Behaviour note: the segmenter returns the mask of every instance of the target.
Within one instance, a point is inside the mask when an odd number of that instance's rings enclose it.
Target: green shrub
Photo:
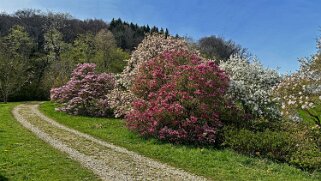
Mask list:
[[[222,132],[222,145],[230,148],[240,153],[263,157],[288,163],[307,170],[321,170],[321,152],[319,142],[320,133],[318,134],[309,129],[306,125],[299,123],[288,122],[280,124],[280,128],[275,130],[268,129],[261,131],[256,131],[244,128],[237,128],[230,126],[225,126]]]
[[[240,121],[240,119],[236,117],[236,118],[227,122],[224,124],[234,128],[241,129],[245,129],[256,132],[261,132],[267,129],[275,131],[277,131],[281,130],[281,126],[282,122],[278,120],[274,119],[275,120],[269,120],[265,118],[261,117],[259,118],[251,119],[251,117],[244,117],[248,119],[245,121]],[[243,114],[247,116],[246,113],[243,113]],[[240,109],[242,109],[243,108],[237,107]],[[241,116],[240,118],[242,118]]]
[[[223,133],[224,131],[224,140],[223,145],[231,148],[239,152],[246,154],[261,156],[266,157],[273,159],[284,161],[288,159],[289,153],[296,151],[296,143],[293,139],[292,141],[290,133],[284,132],[279,132],[268,130],[268,129],[262,132],[255,132],[250,130],[244,129],[237,129],[230,127],[225,127]]]
[[[292,154],[290,159],[289,162],[290,163],[304,169],[321,171],[321,134],[320,129],[315,127],[311,127],[311,123],[304,123],[306,122],[298,123],[296,124],[292,122],[288,122],[283,126],[285,131],[289,132],[293,133],[292,134],[298,142],[297,147],[298,147],[297,151]]]
[[[291,155],[291,157],[289,161],[289,163],[297,166],[304,169],[310,170],[314,170],[321,171],[321,152],[314,143],[313,145],[307,146],[299,147],[299,149]]]

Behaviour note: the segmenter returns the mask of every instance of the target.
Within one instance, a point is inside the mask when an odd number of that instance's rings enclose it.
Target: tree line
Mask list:
[[[168,29],[160,28],[153,26],[146,25],[142,26],[124,21],[119,18],[113,19],[108,23],[99,19],[93,19],[81,20],[73,17],[67,13],[43,12],[39,10],[28,9],[26,10],[19,10],[12,14],[0,13],[0,90],[1,100],[6,102],[9,98],[11,101],[32,100],[45,100],[49,98],[49,90],[53,87],[57,87],[63,85],[69,79],[72,69],[79,63],[95,63],[99,72],[121,73],[127,62],[123,60],[129,59],[132,51],[140,44],[147,34],[159,33],[165,35],[165,37],[170,36]],[[239,45],[230,40],[215,36],[202,37],[198,42],[189,42],[197,47],[205,57],[217,60],[227,60],[233,54],[237,53],[245,55],[247,51]]]
[[[96,63],[99,71],[117,73],[121,72],[126,62],[124,60],[128,59],[132,50],[141,42],[146,33],[161,33],[168,34],[168,30],[158,29],[157,27],[141,26],[132,23],[128,23],[120,19],[113,19],[109,24],[102,20],[95,19],[81,20],[77,19],[66,13],[43,12],[38,10],[29,9],[27,10],[19,10],[13,14],[8,14],[4,13],[0,14],[0,88],[1,99],[6,102],[9,98],[13,101],[26,100],[41,100],[49,98],[49,91],[52,87],[59,86],[67,81],[73,68],[79,63],[89,62]]]

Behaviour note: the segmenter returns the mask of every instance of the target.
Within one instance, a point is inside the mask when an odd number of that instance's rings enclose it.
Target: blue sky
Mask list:
[[[280,67],[280,72],[295,71],[299,65],[297,61],[299,57],[306,57],[316,52],[316,40],[321,34],[321,1],[317,0],[1,0],[0,11],[11,13],[18,9],[31,8],[61,12],[67,12],[77,18],[83,19],[94,18],[102,19],[108,22],[114,17],[122,19],[143,25],[147,24],[170,29],[170,33],[191,37],[195,40],[203,36],[216,35],[222,36],[227,39],[231,39],[249,49],[250,52],[258,57],[265,66],[272,68]]]

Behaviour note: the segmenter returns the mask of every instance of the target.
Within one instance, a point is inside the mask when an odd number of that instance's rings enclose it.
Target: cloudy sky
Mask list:
[[[320,31],[321,23],[321,1],[317,0],[156,0],[45,0],[1,0],[0,11],[10,13],[12,13],[19,9],[24,9],[29,8],[54,11],[59,12],[68,12],[74,17],[82,19],[95,18],[102,19],[108,22],[113,18],[119,18],[143,25],[147,24],[170,29],[170,33],[184,36],[188,36],[196,40],[201,37],[213,35],[223,36],[227,39],[231,39],[240,44],[261,60],[264,65],[273,68],[280,67],[280,72],[295,71],[298,67],[298,57],[306,57],[316,52],[316,40],[321,35]]]

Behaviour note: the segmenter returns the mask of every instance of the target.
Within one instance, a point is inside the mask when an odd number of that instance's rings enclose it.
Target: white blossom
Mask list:
[[[230,76],[231,82],[229,93],[233,99],[242,104],[245,111],[257,117],[262,116],[271,119],[277,119],[281,113],[277,107],[275,99],[271,99],[271,94],[274,86],[280,82],[281,78],[276,70],[267,69],[262,66],[258,60],[255,60],[251,62],[247,59],[242,58],[237,55],[233,55],[228,61],[220,63],[220,67],[224,69],[229,76]]]
[[[284,117],[291,119],[294,121],[300,120],[298,114],[298,110],[304,110],[309,112],[309,114],[316,114],[311,116],[315,117],[319,115],[318,111],[311,111],[315,108],[320,106],[317,105],[321,105],[321,58],[321,51],[314,56],[310,59],[301,59],[300,61],[301,65],[298,71],[286,76],[279,85],[275,87],[274,91],[277,97],[281,97],[281,101],[282,105],[281,107]],[[320,120],[319,120],[313,122],[321,126]],[[312,119],[306,119],[309,120],[314,120]]]

